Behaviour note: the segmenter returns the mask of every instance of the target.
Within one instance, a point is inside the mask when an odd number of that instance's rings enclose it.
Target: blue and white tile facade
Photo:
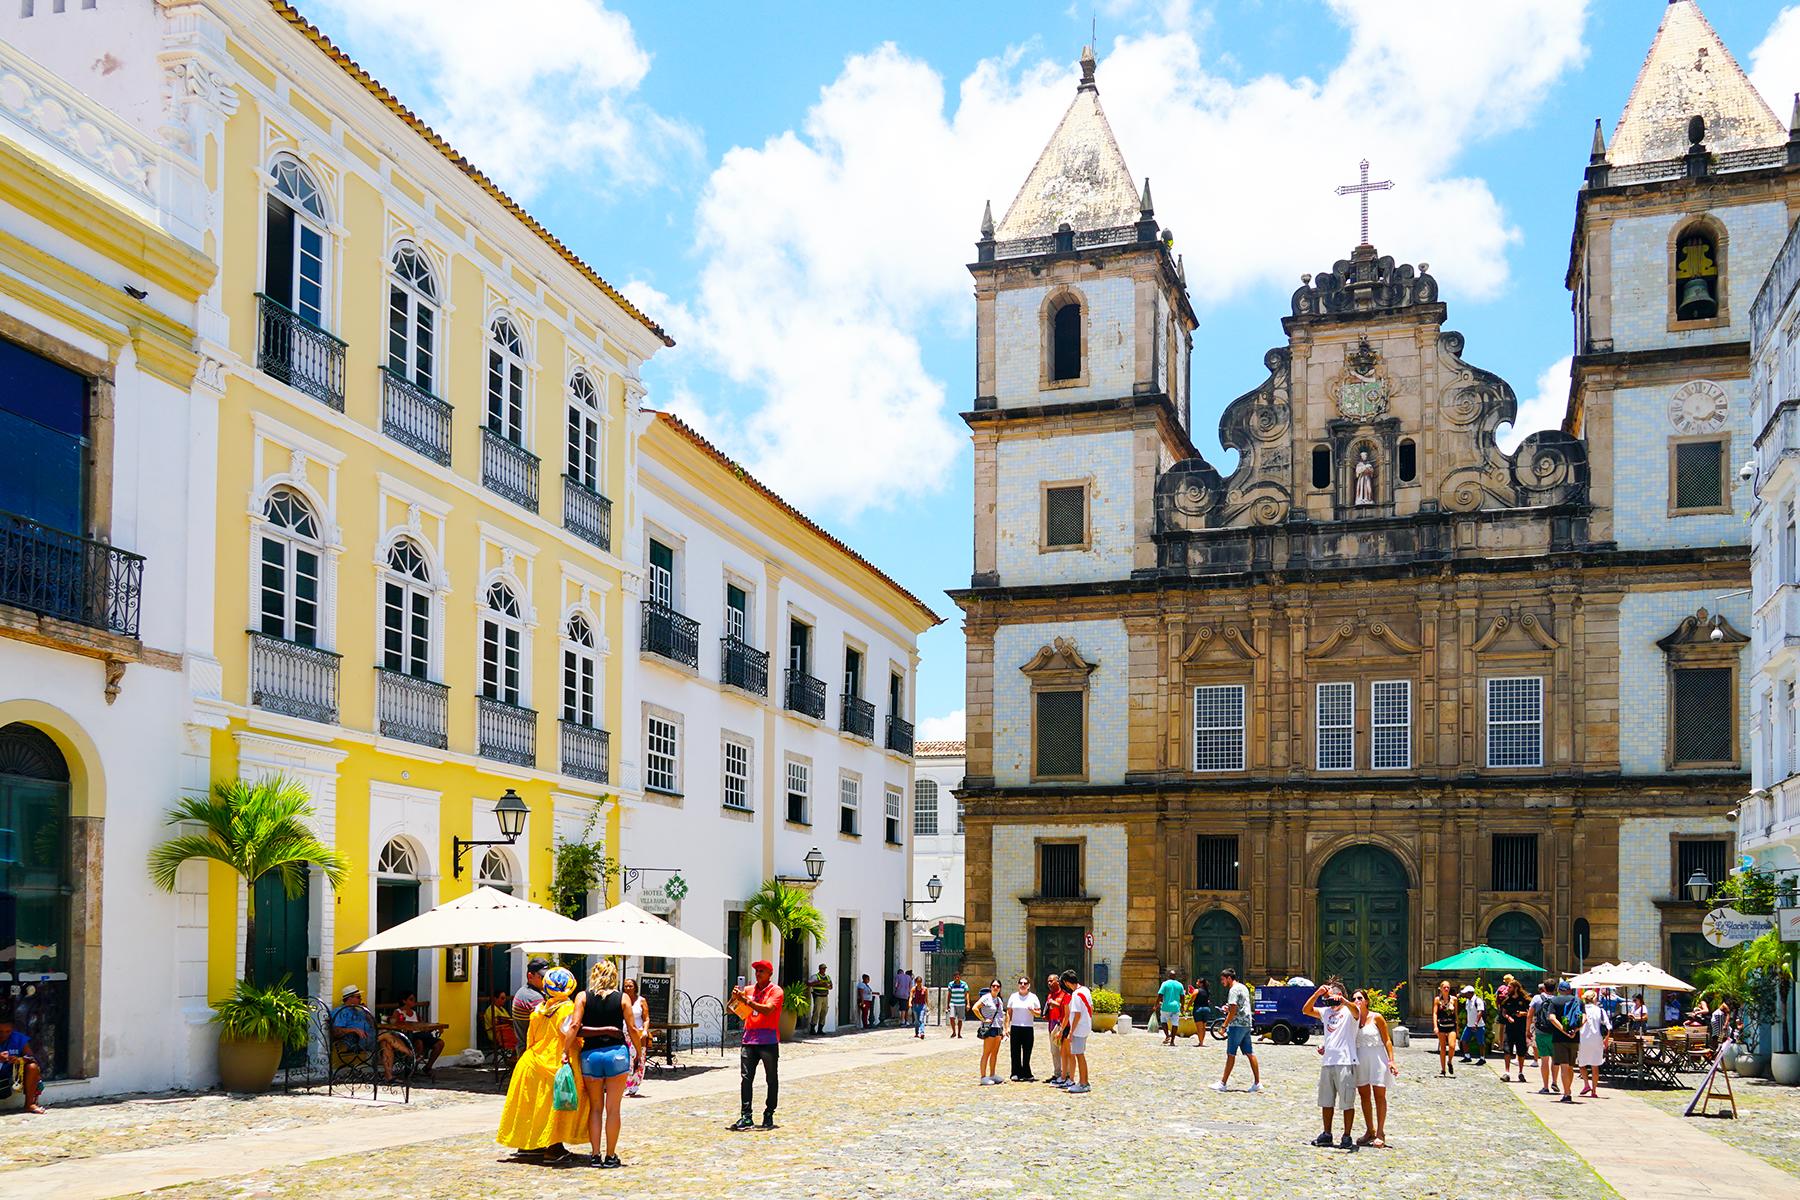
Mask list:
[[[999,978],[1012,979],[1030,966],[1025,905],[1016,901],[1036,894],[1037,838],[1085,840],[1083,890],[1087,896],[1098,897],[1091,916],[1094,945],[1088,956],[1093,964],[1108,963],[1114,987],[1125,951],[1128,904],[1127,831],[1121,824],[1041,825],[999,824],[992,830],[993,898],[992,946]]]
[[[1699,213],[1660,214],[1615,219],[1611,224],[1612,341],[1616,352],[1749,340],[1751,306],[1788,232],[1790,221],[1785,204],[1771,202],[1738,205],[1707,210],[1705,214],[1725,226],[1726,305],[1727,324],[1717,327],[1671,331],[1668,327],[1671,235]]]
[[[1126,429],[1112,432],[1001,441],[997,447],[996,560],[1001,584],[1009,586],[1085,582],[1129,577],[1134,547],[1132,458],[1133,434]],[[1041,551],[1041,492],[1043,482],[1077,482],[1088,484],[1090,541],[1088,548]]]
[[[1627,593],[1621,600],[1619,621],[1620,653],[1620,744],[1621,772],[1627,776],[1668,774],[1668,749],[1670,733],[1669,681],[1667,655],[1656,643],[1701,608],[1721,612],[1739,630],[1749,629],[1750,597],[1740,595],[1720,601],[1718,592],[1703,590],[1641,591]],[[1748,688],[1740,684],[1748,677],[1748,661],[1740,666],[1739,711],[1739,762],[1748,765],[1751,745],[1751,714]]]
[[[1053,285],[1005,290],[997,294],[994,343],[997,403],[1000,408],[1051,403],[1059,404],[1131,395],[1136,374],[1135,283],[1128,275],[1084,278],[1078,285]],[[1045,352],[1045,301],[1052,293],[1068,290],[1082,298],[1086,331],[1086,383],[1041,390]]]
[[[994,645],[993,765],[995,784],[1004,787],[1031,783],[1031,680],[1020,669],[1057,636],[1072,642],[1084,660],[1097,666],[1089,679],[1087,740],[1088,780],[1091,784],[1122,783],[1127,766],[1128,642],[1124,622],[1116,620],[1007,625],[996,631]]]
[[[1726,456],[1732,511],[1725,513],[1670,516],[1670,439],[1679,436],[1669,417],[1670,399],[1686,382],[1614,392],[1613,520],[1615,540],[1622,549],[1745,545],[1749,542],[1748,517],[1754,496],[1751,484],[1739,477],[1738,466],[1751,457],[1755,431],[1752,426],[1750,390],[1747,380],[1712,380],[1729,396],[1729,415],[1721,431],[1729,434]]]

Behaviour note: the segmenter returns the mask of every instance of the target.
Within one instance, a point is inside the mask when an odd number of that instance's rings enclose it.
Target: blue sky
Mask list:
[[[974,352],[968,262],[984,200],[1001,215],[1073,92],[1076,57],[1098,22],[1101,98],[1133,172],[1152,179],[1159,221],[1174,231],[1200,318],[1194,368],[1196,443],[1217,461],[1216,416],[1229,400],[1258,383],[1300,272],[1326,269],[1356,242],[1355,204],[1331,194],[1366,155],[1396,189],[1374,199],[1373,243],[1402,261],[1429,261],[1470,360],[1509,379],[1522,401],[1521,429],[1560,418],[1571,335],[1565,273],[1575,198],[1597,116],[1610,134],[1665,7],[1662,0],[1108,0],[1079,7],[991,0],[988,4],[652,3],[629,0],[301,0],[301,9],[678,337],[679,345],[645,367],[650,404],[682,411],[764,479],[930,603],[948,622],[923,640],[918,706],[926,735],[950,733],[964,703],[959,615],[943,590],[967,584],[970,555],[970,454],[958,412],[970,407]],[[1800,80],[1800,7],[1773,0],[1712,0],[1701,7],[1784,120]]]

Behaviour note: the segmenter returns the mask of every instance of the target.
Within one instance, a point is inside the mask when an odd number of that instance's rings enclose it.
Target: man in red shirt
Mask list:
[[[761,1126],[765,1130],[775,1129],[773,1115],[778,1099],[778,1062],[780,1017],[783,1005],[783,989],[772,982],[773,965],[764,959],[752,963],[754,985],[738,985],[732,992],[733,1007],[740,1012],[744,1025],[740,1058],[741,1116],[730,1128],[734,1130],[752,1129],[753,1084],[758,1062],[764,1066],[766,1097]]]

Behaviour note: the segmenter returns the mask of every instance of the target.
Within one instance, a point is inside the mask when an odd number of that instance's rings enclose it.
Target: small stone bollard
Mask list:
[[[1115,1028],[1116,1032],[1125,1033],[1130,1032],[1133,1028],[1133,1019],[1128,1013],[1120,1013]]]

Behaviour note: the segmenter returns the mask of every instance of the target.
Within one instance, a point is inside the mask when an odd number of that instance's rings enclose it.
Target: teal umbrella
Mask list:
[[[1481,944],[1427,965],[1420,969],[1427,971],[1443,971],[1466,972],[1490,970],[1505,971],[1544,972],[1545,968],[1489,946]]]

